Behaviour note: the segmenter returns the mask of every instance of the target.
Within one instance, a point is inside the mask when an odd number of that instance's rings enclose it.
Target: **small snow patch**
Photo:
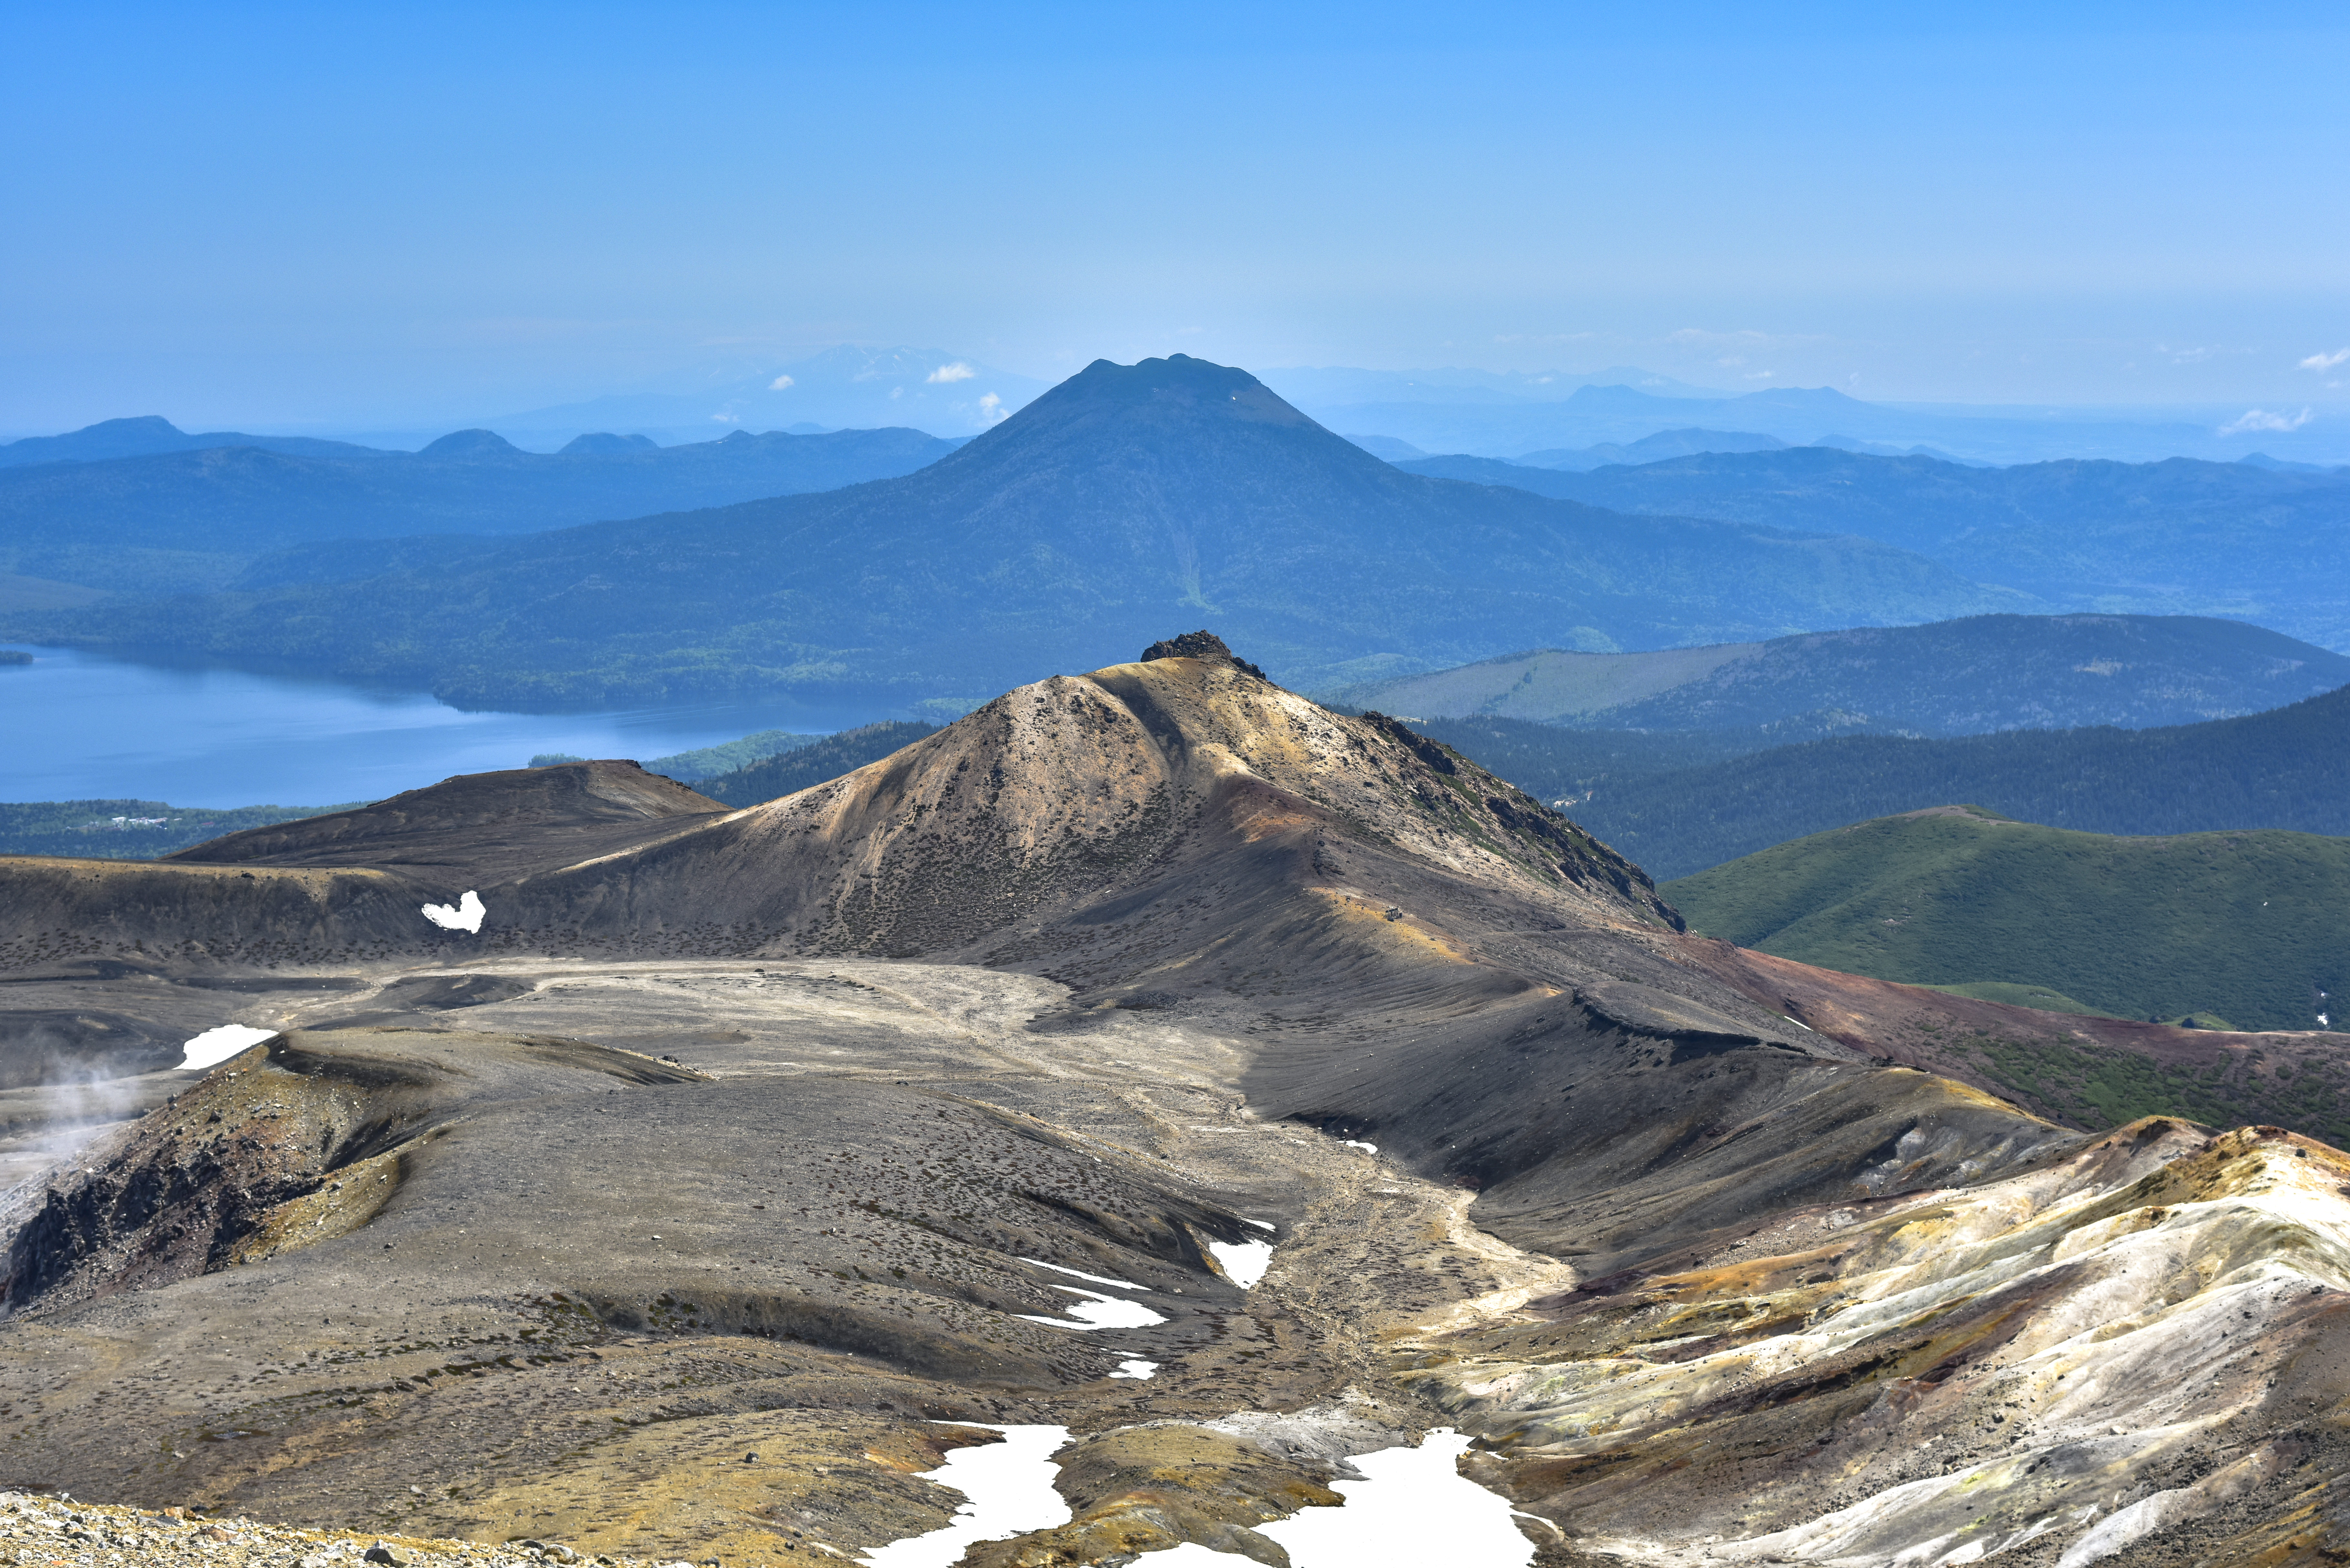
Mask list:
[[[1120,1361],[1119,1369],[1109,1374],[1109,1377],[1140,1380],[1148,1380],[1153,1376],[1159,1366],[1158,1363],[1138,1358],[1130,1358]]]
[[[1252,1226],[1269,1231],[1276,1231],[1276,1227],[1274,1223],[1253,1219],[1243,1219],[1243,1222]]]
[[[444,929],[478,933],[485,912],[485,907],[477,891],[469,888],[455,906],[428,904],[421,906],[421,913],[433,924]]]
[[[1035,1259],[1023,1257],[1019,1261],[1094,1282],[1130,1290],[1145,1290],[1149,1289],[1132,1282],[1114,1278],[1096,1275]]]
[[[206,1031],[186,1041],[183,1045],[184,1058],[180,1066],[182,1070],[206,1068],[215,1065],[255,1044],[274,1037],[276,1031],[235,1024],[224,1024]]]
[[[1237,1243],[1211,1242],[1208,1247],[1228,1278],[1245,1290],[1251,1288],[1262,1279],[1267,1269],[1274,1251],[1272,1242],[1256,1241]]]
[[[1355,1140],[1342,1140],[1342,1147],[1358,1148],[1374,1155],[1378,1153],[1378,1146],[1372,1142]]]

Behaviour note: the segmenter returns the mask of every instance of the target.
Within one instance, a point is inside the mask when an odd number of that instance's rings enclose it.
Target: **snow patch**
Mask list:
[[[1374,1155],[1378,1153],[1378,1146],[1372,1142],[1355,1140],[1342,1140],[1342,1147],[1358,1148]]]
[[[1007,1538],[1066,1523],[1074,1515],[1054,1486],[1056,1471],[1050,1458],[1070,1440],[1067,1427],[941,1422],[951,1426],[980,1426],[1004,1435],[1004,1442],[955,1449],[941,1468],[922,1474],[968,1499],[953,1521],[941,1529],[867,1550],[866,1560],[879,1568],[952,1568],[972,1543]]]
[[[1050,1286],[1087,1299],[1070,1304],[1067,1318],[1023,1314],[1014,1315],[1024,1319],[1061,1327],[1086,1330],[1107,1328],[1138,1328],[1169,1322],[1168,1318],[1141,1304],[1075,1287],[1057,1285]]]
[[[1276,1231],[1276,1227],[1274,1223],[1258,1220],[1243,1218],[1243,1223],[1269,1231]]]
[[[1035,1259],[1023,1257],[1019,1261],[1094,1282],[1132,1290],[1146,1290],[1149,1288],[1115,1278],[1096,1275]]]
[[[1129,1358],[1120,1361],[1119,1369],[1109,1374],[1109,1377],[1140,1380],[1148,1380],[1155,1375],[1159,1364],[1140,1358]]]
[[[1456,1464],[1471,1439],[1451,1428],[1437,1428],[1417,1448],[1396,1447],[1354,1457],[1351,1462],[1366,1479],[1330,1483],[1347,1501],[1342,1508],[1307,1508],[1290,1517],[1254,1527],[1287,1550],[1293,1568],[1415,1568],[1436,1562],[1452,1568],[1529,1568],[1534,1548],[1513,1520],[1509,1501],[1460,1476]],[[1152,1553],[1170,1568],[1180,1568],[1182,1559],[1170,1553]]]
[[[1274,1251],[1273,1243],[1262,1241],[1235,1243],[1211,1242],[1208,1247],[1228,1278],[1245,1290],[1251,1288],[1262,1279],[1267,1269]]]
[[[421,913],[433,924],[444,929],[478,933],[485,912],[485,908],[477,891],[468,889],[455,906],[428,904],[421,906]]]
[[[273,1038],[277,1032],[246,1025],[225,1024],[205,1031],[183,1043],[184,1057],[180,1070],[209,1068],[264,1041]]]

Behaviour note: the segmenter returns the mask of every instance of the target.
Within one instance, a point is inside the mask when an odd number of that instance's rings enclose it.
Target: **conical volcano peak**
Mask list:
[[[1232,654],[1220,638],[1209,631],[1202,629],[1153,643],[1140,655],[1140,661],[1147,662],[1166,659],[1185,658],[1229,666],[1262,679],[1266,679],[1261,668]]]
[[[1142,412],[1163,419],[1195,419],[1218,416],[1254,422],[1309,428],[1314,422],[1244,370],[1176,353],[1164,358],[1146,358],[1129,366],[1100,358],[1031,403],[1015,420],[1039,412],[1066,418],[1089,411],[1116,411],[1128,417]]]

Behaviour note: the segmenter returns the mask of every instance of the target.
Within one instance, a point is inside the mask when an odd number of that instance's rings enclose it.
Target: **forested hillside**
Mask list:
[[[934,732],[937,726],[919,722],[883,722],[857,728],[800,745],[732,772],[704,777],[694,783],[698,793],[731,805],[748,806],[814,786],[879,760]]]

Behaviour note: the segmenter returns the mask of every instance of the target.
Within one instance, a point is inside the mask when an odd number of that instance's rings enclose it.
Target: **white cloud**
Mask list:
[[[2227,436],[2260,431],[2286,432],[2296,431],[2310,421],[2313,417],[2312,411],[2305,408],[2295,416],[2255,409],[2250,410],[2242,416],[2219,428],[2217,434]]]
[[[1761,349],[1789,341],[1754,329],[1742,329],[1724,332],[1686,327],[1667,334],[1663,341],[1669,344],[1703,349],[1721,349],[1727,351],[1744,349]]]
[[[2350,346],[2330,353],[2313,354],[2298,362],[2298,368],[2314,371],[2323,371],[2332,369],[2350,362]]]
[[[787,374],[777,377],[770,385],[769,389],[773,391],[785,390],[795,385],[795,379]]]
[[[998,395],[991,392],[980,398],[979,404],[983,420],[990,425],[1009,416],[1002,406],[1002,400]]]
[[[975,369],[966,362],[955,361],[941,367],[930,373],[924,379],[931,384],[947,384],[972,379],[976,375]]]

